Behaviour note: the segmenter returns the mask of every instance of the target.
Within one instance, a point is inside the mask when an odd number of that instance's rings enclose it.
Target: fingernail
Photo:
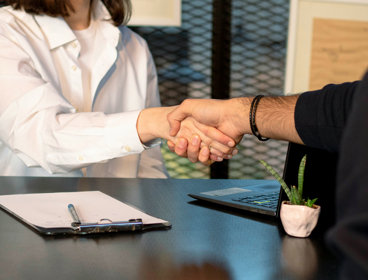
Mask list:
[[[192,139],[192,145],[197,146],[199,143],[199,137],[197,136],[193,136]]]
[[[209,149],[206,147],[205,147],[200,150],[200,154],[205,157],[208,157],[210,154]]]
[[[230,147],[234,147],[235,145],[236,144],[232,141],[230,141],[226,144]]]
[[[234,156],[238,154],[238,150],[236,149],[235,148],[232,152],[233,157]]]
[[[180,138],[178,142],[179,149],[180,148],[185,148],[186,144],[186,141],[184,139]]]

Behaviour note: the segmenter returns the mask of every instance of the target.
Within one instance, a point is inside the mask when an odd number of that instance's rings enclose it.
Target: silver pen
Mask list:
[[[81,222],[78,215],[76,210],[73,204],[68,204],[68,209],[73,219],[73,223],[72,224],[73,227],[77,227],[81,225]]]

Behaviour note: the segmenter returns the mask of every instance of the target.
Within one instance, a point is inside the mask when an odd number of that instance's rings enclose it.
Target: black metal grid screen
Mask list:
[[[289,0],[271,0],[267,1],[251,0],[226,0],[220,4],[229,5],[230,33],[230,87],[229,92],[230,97],[253,96],[257,94],[272,95],[283,95],[283,89],[289,4]],[[182,27],[138,27],[132,28],[146,39],[152,52],[158,72],[162,105],[177,105],[186,98],[211,98],[212,61],[213,47],[212,43],[213,27],[218,28],[213,22],[213,12],[215,0],[182,0]],[[263,178],[267,176],[263,167],[258,164],[258,159],[265,159],[281,171],[283,167],[287,145],[283,142],[271,140],[263,143],[251,136],[245,136],[239,147],[241,153],[229,162],[228,178]],[[163,151],[167,167],[171,176],[175,178],[210,178],[210,169],[200,164],[193,164],[186,159],[181,158],[170,152],[164,143]],[[218,48],[214,52],[222,52]]]
[[[234,0],[232,10],[231,73],[231,97],[248,96],[253,96],[258,94],[269,95],[283,95],[284,71],[285,65],[287,32],[289,8],[289,0],[270,0],[266,1],[250,0]],[[250,135],[244,137],[240,145],[240,154],[236,156],[233,160],[229,161],[229,178],[263,178],[267,175],[263,167],[258,163],[259,159],[263,159],[275,166],[281,171],[283,167],[288,143],[272,140],[266,142],[262,142]]]

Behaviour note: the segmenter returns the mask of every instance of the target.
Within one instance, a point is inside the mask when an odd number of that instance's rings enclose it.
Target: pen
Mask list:
[[[81,222],[75,208],[73,204],[68,204],[68,209],[73,219],[72,227],[73,226],[77,226],[81,225]]]

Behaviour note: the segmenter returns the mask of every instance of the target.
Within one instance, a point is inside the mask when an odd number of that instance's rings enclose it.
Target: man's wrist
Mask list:
[[[259,131],[257,126],[256,119],[257,108],[260,101],[264,96],[265,95],[258,95],[254,97],[250,106],[249,118],[250,126],[251,130],[253,135],[257,137],[257,139],[261,141],[266,141],[270,139],[262,136]]]
[[[241,97],[239,98],[235,98],[231,99],[233,103],[229,107],[232,111],[232,115],[234,120],[235,120],[234,124],[239,130],[241,134],[251,134],[251,131],[248,119],[249,119],[249,114],[251,102],[251,98],[247,97]]]

